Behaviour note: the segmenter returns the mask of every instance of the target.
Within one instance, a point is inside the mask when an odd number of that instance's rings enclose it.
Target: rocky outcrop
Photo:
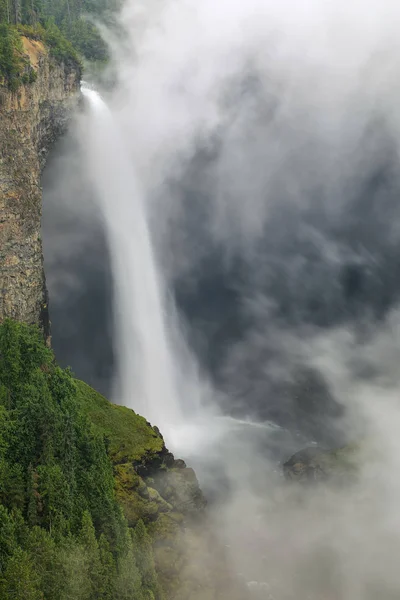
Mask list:
[[[289,460],[284,463],[283,468],[285,478],[290,481],[295,481],[299,483],[306,483],[326,481],[345,482],[349,480],[354,480],[357,469],[357,457],[359,448],[358,445],[349,445],[342,448],[331,450],[326,450],[316,447],[309,447],[301,450],[293,455]]]
[[[23,85],[14,93],[0,83],[0,321],[8,317],[31,324],[40,324],[47,338],[49,338],[48,302],[43,269],[42,247],[40,231],[42,197],[40,183],[40,177],[50,145],[65,129],[69,114],[78,96],[80,74],[79,67],[57,62],[40,41],[23,38],[24,50],[36,75],[36,81]]]
[[[114,468],[115,488],[117,499],[130,526],[134,527],[141,518],[152,540],[157,575],[166,600],[246,600],[247,594],[230,570],[221,541],[216,539],[208,519],[205,500],[200,488],[194,471],[180,459],[176,459],[165,447],[164,440],[157,427],[152,427],[145,419],[126,407],[114,405],[83,382],[76,381],[82,410],[103,434],[107,441],[109,454]]]

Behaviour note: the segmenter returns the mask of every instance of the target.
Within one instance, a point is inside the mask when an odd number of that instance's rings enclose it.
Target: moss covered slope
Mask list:
[[[203,513],[205,502],[200,490],[193,470],[187,467],[184,461],[175,459],[165,446],[162,436],[156,427],[152,427],[145,419],[128,408],[112,404],[104,397],[82,381],[76,381],[78,396],[82,411],[106,439],[109,455],[113,464],[116,497],[130,526],[134,527],[142,519],[152,539],[156,568],[165,595],[169,598],[174,598],[179,590],[186,589],[189,598],[191,589],[198,588],[200,581],[185,576],[186,571],[188,543],[194,544],[196,552],[200,551],[194,532],[194,521],[198,520]]]
[[[144,418],[128,408],[110,403],[107,399],[83,382],[76,380],[79,401],[84,412],[105,436],[109,444],[109,453],[114,464],[131,462],[136,463],[141,463],[145,460],[151,460],[157,457],[164,447],[164,442],[158,431],[151,426]]]
[[[224,553],[207,525],[207,516],[204,510],[205,502],[193,470],[187,466],[183,460],[176,460],[165,446],[162,436],[156,427],[152,427],[145,419],[125,407],[114,405],[83,382],[76,381],[81,409],[105,438],[113,467],[116,497],[131,528],[143,521],[152,540],[156,572],[165,597],[172,600],[199,600],[237,598],[231,587],[229,572],[224,559]],[[245,598],[241,590],[238,597]]]

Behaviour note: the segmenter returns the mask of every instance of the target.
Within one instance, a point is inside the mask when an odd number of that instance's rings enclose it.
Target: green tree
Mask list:
[[[55,599],[60,597],[63,589],[63,580],[61,576],[62,570],[62,566],[60,562],[58,549],[55,541],[45,529],[35,526],[30,530],[25,543],[25,550],[29,553],[34,569],[40,580],[40,587],[46,599]]]
[[[11,6],[11,14],[12,16],[11,21],[12,19],[13,24],[18,25],[21,21],[21,0],[10,0]]]
[[[0,505],[0,573],[4,573],[8,560],[15,550],[17,545],[16,536],[15,525],[7,510],[4,506]]]
[[[10,21],[10,11],[9,0],[0,0],[0,23],[3,23],[8,24]]]
[[[30,557],[28,553],[18,547],[8,561],[0,586],[0,597],[5,600],[42,600],[42,595],[39,588],[40,579],[34,568]]]
[[[68,538],[60,545],[59,557],[62,567],[61,571],[64,585],[59,596],[60,600],[86,600],[90,598],[91,590],[91,584],[88,573],[84,550],[77,540],[72,538]]]
[[[110,545],[104,534],[101,534],[98,542],[100,559],[100,571],[97,592],[97,597],[102,600],[113,600],[114,587],[114,583],[116,576],[116,566],[114,558],[110,549]]]
[[[38,509],[37,502],[39,497],[38,488],[38,476],[36,471],[32,467],[30,464],[28,468],[27,479],[27,494],[28,498],[27,513],[27,521],[30,526],[34,526],[38,524]]]
[[[3,498],[4,504],[10,508],[24,509],[26,495],[24,469],[20,464],[9,461],[7,464],[7,470],[3,481],[4,491],[5,492]]]
[[[38,491],[41,501],[40,523],[49,530],[50,534],[54,533],[53,528],[63,529],[65,524],[72,512],[72,503],[68,483],[60,466],[54,463],[49,465],[40,465],[37,470],[39,479],[38,482]],[[61,533],[67,533],[65,530]]]
[[[142,579],[136,563],[132,539],[128,529],[126,530],[123,542],[124,546],[124,551],[118,562],[117,569],[117,574],[114,587],[114,600],[144,600],[142,584]]]
[[[0,379],[3,385],[10,390],[20,383],[21,360],[20,345],[20,337],[16,334],[17,328],[14,322],[7,320],[2,325],[0,329],[0,353],[1,357],[0,366]],[[8,46],[10,39],[9,29],[5,24],[0,27],[0,40],[3,42],[0,46],[0,56],[4,61],[6,58],[6,52],[11,52]]]
[[[154,565],[151,543],[144,524],[140,521],[132,533],[115,498],[113,473],[104,438],[83,413],[76,385],[70,371],[60,369],[55,363],[53,353],[46,347],[37,329],[6,320],[0,327],[0,600],[151,600],[160,597]]]
[[[142,579],[143,590],[148,593],[148,598],[159,598],[161,593],[155,568],[154,558],[151,540],[143,521],[139,520],[132,532],[133,546],[136,563]]]
[[[79,538],[84,554],[85,569],[88,577],[88,600],[95,600],[97,597],[97,591],[101,577],[101,562],[99,549],[91,516],[89,512],[85,511],[82,518],[82,524]]]

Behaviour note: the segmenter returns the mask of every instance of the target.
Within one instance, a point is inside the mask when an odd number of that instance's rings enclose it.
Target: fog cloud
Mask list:
[[[127,3],[121,18],[132,43],[132,52],[120,68],[120,86],[109,101],[123,132],[143,190],[161,265],[168,283],[186,288],[186,310],[190,318],[192,298],[201,292],[204,265],[216,261],[215,284],[230,271],[239,327],[234,342],[220,344],[221,353],[215,369],[217,380],[227,393],[225,411],[257,414],[329,443],[369,437],[359,479],[351,489],[314,489],[298,494],[274,482],[272,470],[250,433],[251,445],[234,446],[223,438],[222,461],[232,487],[229,499],[221,505],[222,535],[230,539],[234,564],[258,581],[266,570],[264,598],[367,598],[396,596],[400,583],[392,560],[397,546],[397,484],[393,482],[398,424],[396,363],[395,359],[397,312],[388,313],[397,303],[398,287],[392,276],[398,272],[399,232],[398,228],[399,40],[396,26],[400,9],[395,2],[228,2],[188,1],[145,4]]]
[[[166,333],[187,404],[192,397],[220,404],[222,413],[240,420],[220,419],[218,427],[207,425],[196,438],[188,428],[191,445],[182,440],[182,450],[197,465],[206,488],[215,492],[214,525],[228,548],[235,573],[254,581],[261,598],[357,599],[398,598],[400,583],[396,559],[399,549],[398,435],[400,419],[398,363],[400,250],[399,157],[400,41],[398,30],[400,7],[397,2],[292,0],[206,1],[179,0],[164,2],[126,2],[119,21],[125,35],[121,46],[110,36],[118,84],[105,95],[121,144],[125,167],[117,182],[128,205],[139,188],[158,271]],[[283,484],[276,461],[303,444],[317,441],[329,446],[356,440],[358,473],[347,486],[329,484],[303,489]],[[130,285],[120,316],[120,336],[141,286]],[[132,379],[133,333],[122,347],[126,380]],[[196,347],[208,376],[189,355],[185,337]],[[147,263],[136,246],[135,269],[148,277]],[[160,417],[169,411],[158,380],[152,389],[159,389]],[[189,335],[181,335],[179,309],[184,313]],[[291,432],[287,440],[282,429],[271,427],[269,420]],[[119,210],[116,197],[110,198],[110,209]],[[134,393],[126,401],[136,409]],[[178,312],[166,310],[177,300]],[[109,164],[119,167],[117,155]],[[261,423],[246,423],[247,416]],[[124,227],[123,213],[117,222]]]

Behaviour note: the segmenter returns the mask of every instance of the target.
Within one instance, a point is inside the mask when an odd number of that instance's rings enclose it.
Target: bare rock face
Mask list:
[[[40,177],[50,145],[65,130],[68,117],[78,98],[80,70],[76,65],[67,65],[56,61],[41,42],[23,38],[24,49],[30,60],[31,65],[38,74],[35,83],[23,85],[14,93],[0,85],[0,321],[8,317],[30,324],[37,324],[41,326],[48,341],[50,337],[47,294],[43,269],[42,245],[40,236],[42,199]]]

